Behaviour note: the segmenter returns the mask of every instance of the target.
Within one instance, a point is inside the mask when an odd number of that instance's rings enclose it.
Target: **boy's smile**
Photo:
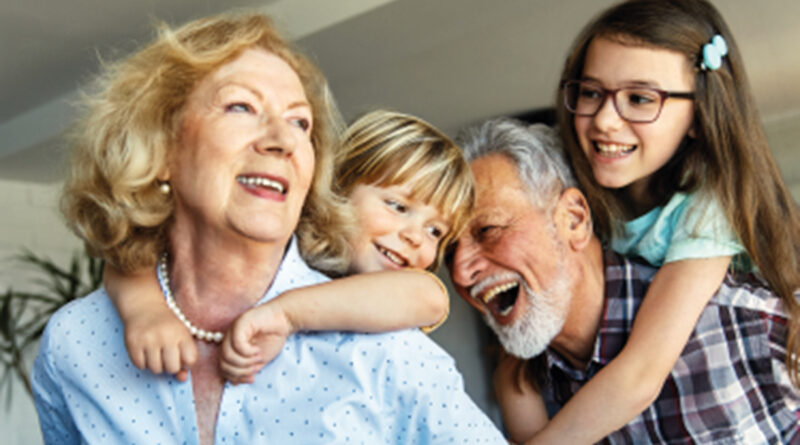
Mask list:
[[[439,243],[449,230],[449,225],[437,208],[411,198],[411,185],[381,187],[373,185],[358,184],[349,197],[358,218],[358,229],[351,242],[354,254],[351,272],[358,273],[397,269],[409,267],[424,269],[430,266],[435,259]]]

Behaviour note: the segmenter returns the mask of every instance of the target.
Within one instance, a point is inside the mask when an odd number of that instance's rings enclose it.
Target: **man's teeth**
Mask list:
[[[284,193],[284,189],[283,185],[279,182],[271,180],[267,178],[261,177],[251,177],[239,176],[235,179],[241,184],[249,186],[262,187],[274,189],[280,193]]]
[[[511,282],[492,288],[482,296],[482,299],[485,304],[489,304],[496,296],[503,292],[518,286],[518,282]]]
[[[595,146],[599,152],[606,156],[620,156],[624,155],[633,150],[637,146],[633,145],[607,144],[600,143],[595,142]]]
[[[388,258],[394,263],[400,266],[404,266],[406,265],[406,261],[404,259],[397,255],[395,253],[384,248],[379,246],[379,250],[382,254]]]

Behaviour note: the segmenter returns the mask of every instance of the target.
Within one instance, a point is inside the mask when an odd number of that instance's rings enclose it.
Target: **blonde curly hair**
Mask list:
[[[470,168],[457,145],[447,136],[427,122],[415,116],[387,110],[375,110],[364,115],[352,123],[347,129],[341,149],[337,153],[335,166],[337,191],[343,196],[350,196],[354,187],[360,184],[372,184],[383,187],[412,183],[412,198],[435,206],[451,223],[451,229],[439,244],[436,257],[429,270],[435,271],[441,263],[445,248],[461,233],[472,213],[475,199],[474,180]]]
[[[334,151],[342,128],[324,77],[310,61],[290,46],[278,33],[269,18],[258,13],[220,15],[190,22],[174,30],[162,24],[154,41],[128,58],[105,66],[94,86],[94,92],[83,97],[84,114],[70,135],[73,152],[70,174],[63,189],[61,207],[70,227],[85,243],[90,253],[102,257],[124,273],[154,265],[159,253],[167,248],[167,231],[173,211],[173,202],[169,196],[159,193],[158,175],[164,171],[178,132],[181,111],[188,96],[202,79],[249,48],[260,48],[278,56],[290,65],[298,75],[312,108],[314,124],[311,137],[316,159],[314,177],[296,231],[304,257],[314,267],[331,272],[343,272],[348,264],[347,236],[350,222],[349,211],[331,190]]]

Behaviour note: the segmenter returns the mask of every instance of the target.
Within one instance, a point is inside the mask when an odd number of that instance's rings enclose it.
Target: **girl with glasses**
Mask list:
[[[758,272],[781,297],[791,316],[785,361],[796,386],[800,337],[798,318],[800,308],[792,292],[800,287],[800,215],[771,154],[754,103],[737,45],[719,12],[706,0],[631,0],[613,7],[588,24],[578,37],[564,66],[557,113],[566,149],[595,217],[596,232],[618,253],[639,257],[660,268],[637,314],[630,337],[620,354],[588,381],[545,426],[525,417],[518,407],[538,396],[528,374],[513,366],[499,367],[505,375],[496,376],[499,398],[512,439],[532,443],[594,443],[631,421],[657,398],[702,311],[720,285],[727,271]]]

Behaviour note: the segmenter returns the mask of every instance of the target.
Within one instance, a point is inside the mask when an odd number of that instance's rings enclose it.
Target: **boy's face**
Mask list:
[[[408,267],[424,269],[430,266],[435,260],[439,243],[450,230],[449,222],[436,207],[416,200],[411,197],[411,186],[407,184],[384,187],[372,185],[358,184],[353,190],[350,196],[350,203],[354,207],[358,222],[357,230],[351,241],[354,253],[351,272],[358,273],[397,269]]]

